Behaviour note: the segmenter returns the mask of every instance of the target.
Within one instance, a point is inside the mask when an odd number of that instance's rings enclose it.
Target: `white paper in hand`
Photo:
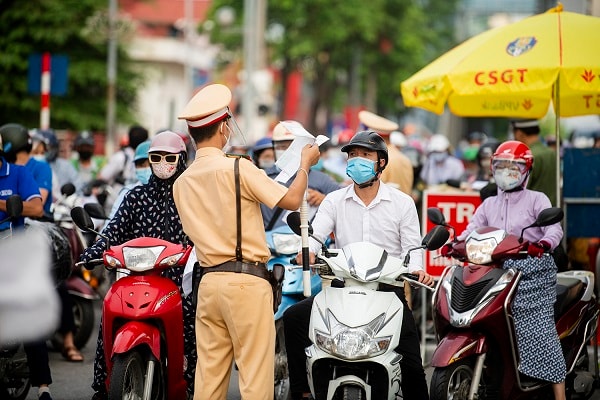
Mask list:
[[[282,121],[281,123],[288,131],[292,133],[295,137],[290,146],[276,162],[277,167],[281,170],[280,174],[275,178],[276,181],[284,183],[288,181],[297,171],[300,167],[301,155],[302,149],[308,144],[317,144],[318,146],[330,139],[326,136],[319,134],[316,138],[310,133],[299,123],[295,121]]]

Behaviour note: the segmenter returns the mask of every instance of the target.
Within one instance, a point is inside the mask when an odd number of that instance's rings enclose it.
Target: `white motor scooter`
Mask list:
[[[411,251],[424,248],[434,250],[442,246],[448,239],[449,234],[445,228],[431,230],[423,240],[422,246],[410,250],[404,261],[390,255],[383,249],[373,244],[365,242],[352,243],[338,250],[329,250],[324,246],[317,256],[317,262],[323,263],[312,266],[322,275],[333,275],[338,279],[315,296],[310,318],[309,335],[312,345],[306,348],[308,380],[312,394],[317,399],[396,399],[401,393],[401,378],[400,363],[402,356],[394,351],[399,344],[404,308],[403,304],[393,292],[376,291],[380,282],[402,287],[405,280],[412,284],[430,288],[418,282],[418,277],[409,273],[407,267]],[[292,226],[292,230],[300,229]]]

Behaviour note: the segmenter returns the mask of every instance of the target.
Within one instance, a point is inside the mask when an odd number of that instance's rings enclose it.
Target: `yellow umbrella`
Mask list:
[[[559,132],[559,117],[600,114],[600,46],[597,41],[600,30],[600,18],[564,11],[560,3],[556,8],[509,25],[493,29],[473,37],[438,58],[401,84],[401,92],[405,105],[425,109],[441,115],[446,103],[453,114],[466,117],[498,117],[541,118],[546,114],[552,101],[557,118],[555,130]],[[557,150],[557,197],[560,207],[560,158]],[[561,143],[557,134],[557,147]]]
[[[563,11],[560,3],[556,8],[509,25],[493,29],[473,37],[438,58],[401,84],[401,91],[405,105],[424,109],[441,114],[446,103],[453,114],[461,116],[497,116],[531,118],[542,118],[547,112],[552,101],[557,116],[574,116],[600,113],[600,46],[597,41],[600,30],[600,18]]]

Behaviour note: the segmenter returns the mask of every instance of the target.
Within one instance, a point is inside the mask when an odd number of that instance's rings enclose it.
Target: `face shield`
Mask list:
[[[240,128],[232,113],[228,107],[227,112],[229,116],[225,121],[228,130],[230,135],[227,143],[223,151],[227,152],[234,146],[248,146],[248,142],[246,137]]]

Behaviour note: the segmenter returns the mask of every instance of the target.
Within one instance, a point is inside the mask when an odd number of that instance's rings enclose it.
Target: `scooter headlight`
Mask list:
[[[486,264],[492,262],[492,255],[499,243],[503,240],[506,235],[505,231],[498,229],[487,231],[489,230],[478,231],[473,231],[467,238],[465,247],[468,260],[475,264]]]
[[[123,255],[125,263],[125,267],[133,271],[140,272],[148,270],[154,267],[159,256],[166,246],[156,246],[154,247],[123,247]]]
[[[350,360],[362,359],[379,355],[385,352],[388,348],[391,342],[392,336],[376,337],[377,333],[382,326],[385,319],[385,314],[382,314],[369,323],[365,325],[353,328],[340,323],[330,311],[328,311],[329,326],[331,327],[331,335],[315,329],[315,344],[324,351],[338,357]]]
[[[275,252],[279,254],[296,254],[301,244],[301,239],[299,235],[291,234],[273,233],[272,238]]]

